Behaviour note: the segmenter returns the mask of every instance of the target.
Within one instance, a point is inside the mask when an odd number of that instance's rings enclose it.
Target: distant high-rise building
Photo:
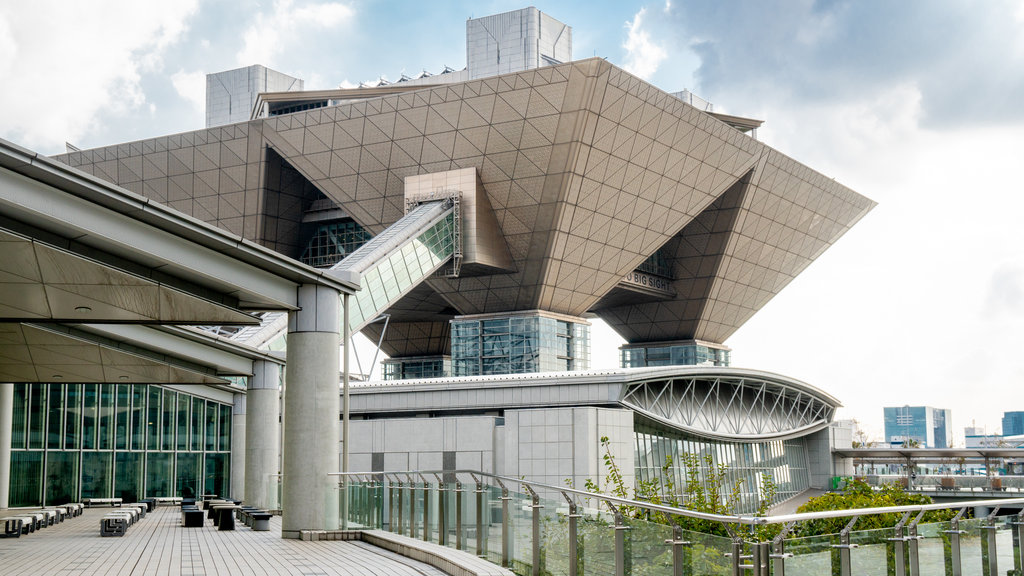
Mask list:
[[[258,95],[262,92],[300,91],[304,89],[304,81],[259,65],[253,65],[247,67],[215,73],[207,75],[206,102],[206,127],[210,128],[249,120]]]
[[[886,441],[892,444],[904,444],[908,442],[914,442],[921,447],[932,448],[952,448],[952,428],[951,409],[939,409],[926,406],[884,407],[885,435]]]
[[[1004,415],[1002,419],[1002,436],[1014,436],[1024,434],[1024,411],[1013,411],[1011,412],[1004,412]]]

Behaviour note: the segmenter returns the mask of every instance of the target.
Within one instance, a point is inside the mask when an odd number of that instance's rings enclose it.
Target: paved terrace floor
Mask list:
[[[110,508],[85,510],[83,515],[19,538],[0,539],[0,574],[167,575],[335,575],[441,576],[446,573],[430,566],[361,542],[343,541],[314,542],[281,539],[281,517],[272,517],[270,531],[256,532],[238,523],[235,531],[218,531],[208,520],[203,528],[183,528],[180,524],[180,512],[178,507],[159,507],[130,528],[123,537],[103,537],[99,535],[100,519]]]

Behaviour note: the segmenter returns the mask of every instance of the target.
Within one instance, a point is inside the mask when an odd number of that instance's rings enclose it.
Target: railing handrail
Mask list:
[[[714,521],[726,524],[757,525],[780,524],[821,519],[864,516],[893,513],[919,512],[970,507],[1000,507],[1008,505],[1021,505],[1024,515],[1024,498],[1002,498],[942,503],[809,512],[774,516],[739,515],[722,515],[700,512],[590,492],[568,487],[555,486],[528,480],[472,470],[421,470],[417,471],[384,471],[327,473],[331,476],[344,477],[358,476],[372,476],[435,474],[465,474],[497,479],[501,481],[565,493],[620,505],[632,506],[652,511],[672,515]]]

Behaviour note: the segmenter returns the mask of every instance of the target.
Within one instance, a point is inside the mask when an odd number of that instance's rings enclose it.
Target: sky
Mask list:
[[[856,418],[871,437],[882,440],[882,406],[910,404],[952,409],[955,429],[974,424],[998,433],[1003,410],[1024,410],[1024,191],[1019,170],[1024,158],[1024,0],[961,1],[913,0],[555,1],[535,6],[572,27],[574,58],[603,57],[667,91],[689,90],[713,103],[717,111],[765,120],[758,139],[878,202],[878,206],[732,336],[733,365],[768,370],[803,380],[838,397],[844,404],[837,417]],[[0,0],[0,137],[45,154],[61,153],[66,141],[82,149],[203,128],[206,74],[258,63],[305,80],[307,89],[328,88],[465,66],[465,20],[527,6],[507,1],[409,2],[306,0],[46,1]],[[593,329],[593,367],[614,367],[620,340],[599,322]]]

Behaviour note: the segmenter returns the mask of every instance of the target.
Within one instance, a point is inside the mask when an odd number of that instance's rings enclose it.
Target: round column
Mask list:
[[[230,497],[236,499],[244,499],[246,449],[246,395],[242,393],[234,393],[233,398],[231,443],[230,464]]]
[[[246,429],[245,462],[245,485],[244,500],[251,505],[266,509],[281,509],[277,493],[277,479],[275,475],[280,473],[279,449],[280,429],[280,365],[266,361],[254,362],[254,375],[249,383],[247,391],[245,425]]]
[[[298,538],[301,530],[337,530],[339,520],[337,479],[327,475],[339,470],[339,378],[340,342],[339,291],[330,288],[305,284],[298,288],[299,311],[289,312],[287,349],[283,470],[282,537]]]
[[[10,472],[13,412],[13,399],[14,385],[10,383],[0,383],[0,510],[7,509],[9,505]]]

